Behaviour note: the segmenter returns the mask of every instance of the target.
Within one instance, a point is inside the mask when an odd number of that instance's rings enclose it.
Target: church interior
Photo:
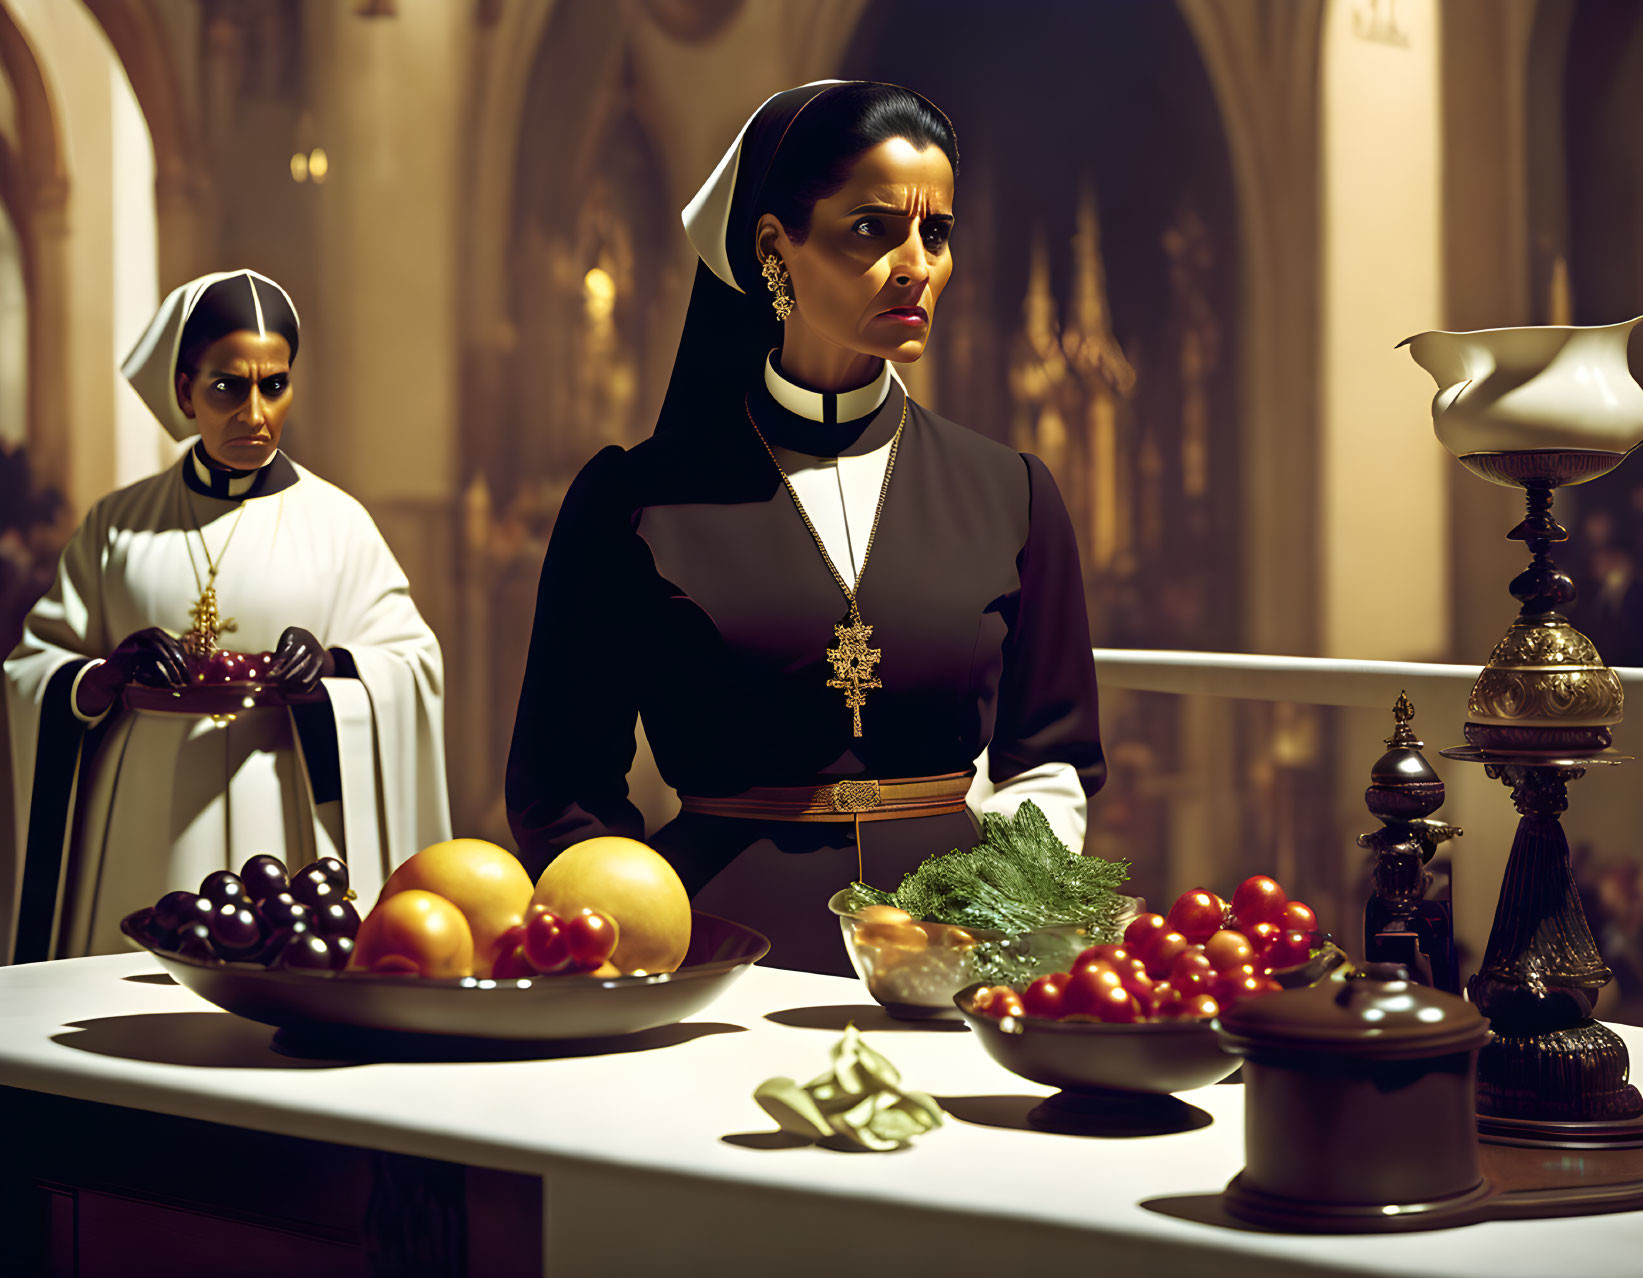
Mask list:
[[[1077,530],[1096,648],[1478,666],[1509,618],[1517,496],[1466,475],[1429,429],[1430,382],[1396,344],[1420,330],[1621,322],[1643,307],[1643,159],[1634,125],[1643,102],[1643,10],[1625,0],[1013,0],[953,0],[933,11],[892,0],[0,0],[0,648],[10,649],[65,540],[92,502],[177,456],[117,371],[159,297],[199,273],[250,266],[285,283],[307,329],[287,452],[362,500],[401,562],[446,658],[445,727],[453,828],[508,844],[500,784],[546,541],[569,480],[595,451],[646,437],[664,392],[694,266],[676,214],[751,108],[779,87],[833,77],[905,82],[941,104],[955,123],[962,155],[953,282],[928,356],[899,370],[915,398],[1050,466]],[[1152,899],[1271,867],[1355,933],[1369,874],[1355,836],[1374,825],[1360,797],[1390,714],[1312,694],[1242,698],[1231,675],[1222,687],[1181,692],[1103,676],[1102,716],[1112,780],[1092,804],[1087,850],[1130,860],[1136,889]],[[1643,666],[1643,478],[1629,467],[1558,498],[1580,601],[1571,617],[1614,667]],[[1637,791],[1622,772],[1587,780],[1567,820],[1583,898],[1614,981],[1605,1014],[1634,1021],[1643,1010],[1643,855],[1636,847]],[[1439,763],[1451,793],[1442,815],[1474,831],[1448,849],[1463,954],[1481,950],[1510,836],[1506,796],[1463,763]],[[1417,701],[1416,730],[1434,751],[1458,738],[1461,701]],[[631,788],[652,825],[674,802],[640,749]]]

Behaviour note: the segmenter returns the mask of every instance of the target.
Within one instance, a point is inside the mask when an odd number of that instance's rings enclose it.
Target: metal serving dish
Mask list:
[[[1214,1021],[1178,1020],[1125,1024],[1015,1017],[996,1020],[975,1009],[974,998],[984,985],[976,984],[958,993],[953,1003],[992,1057],[1005,1068],[1029,1080],[1074,1094],[1109,1095],[1115,1094],[1160,1095],[1217,1084],[1239,1068],[1240,1058],[1222,1049]]]
[[[507,1041],[537,1041],[606,1038],[670,1025],[707,1007],[770,949],[767,938],[747,926],[693,910],[691,942],[682,965],[675,972],[605,978],[578,976],[542,977],[529,980],[441,980],[360,973],[314,973],[269,969],[250,963],[192,959],[152,947],[141,934],[136,921],[147,912],[140,911],[122,920],[123,932],[153,955],[179,984],[229,1012],[287,1030],[319,1034],[331,1031],[369,1031]]]

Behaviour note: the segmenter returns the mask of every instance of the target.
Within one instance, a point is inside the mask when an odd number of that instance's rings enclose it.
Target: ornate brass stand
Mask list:
[[[1478,763],[1509,787],[1520,818],[1481,970],[1468,982],[1469,997],[1490,1019],[1496,1038],[1480,1052],[1478,1071],[1479,1130],[1484,1139],[1503,1143],[1565,1147],[1643,1146],[1643,1096],[1627,1082],[1628,1056],[1621,1038],[1591,1018],[1598,991],[1612,978],[1596,947],[1576,889],[1560,815],[1568,805],[1568,785],[1591,768],[1627,760],[1611,750],[1611,726],[1622,718],[1620,681],[1561,612],[1577,597],[1572,580],[1550,560],[1550,547],[1568,536],[1551,516],[1552,489],[1593,475],[1593,453],[1538,451],[1466,456],[1462,461],[1485,478],[1527,488],[1529,516],[1507,536],[1528,543],[1532,562],[1510,585],[1522,609],[1474,685],[1468,709],[1467,746],[1441,751],[1448,758]]]

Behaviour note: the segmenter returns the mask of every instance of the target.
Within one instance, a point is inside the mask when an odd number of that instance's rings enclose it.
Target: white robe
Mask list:
[[[51,956],[64,957],[126,949],[119,919],[173,889],[195,889],[207,872],[239,868],[254,853],[273,853],[293,868],[325,853],[345,856],[358,897],[368,906],[394,866],[428,844],[451,837],[443,749],[442,660],[437,641],[412,602],[405,576],[364,508],[346,492],[297,466],[293,484],[241,502],[203,495],[183,481],[186,454],[177,465],[97,502],[64,550],[54,585],[27,618],[22,640],[5,664],[18,832],[11,864],[0,863],[0,962],[13,956],[42,711],[52,675],[70,662],[103,656],[129,634],[155,624],[180,635],[201,590],[188,551],[203,578],[207,570],[200,537],[220,564],[216,587],[221,613],[238,624],[220,643],[229,651],[270,651],[287,625],[307,628],[326,646],[351,653],[360,677],[324,681],[335,725],[342,795],[340,819],[316,809],[291,710],[261,707],[222,717],[115,709],[90,757],[81,749],[67,826]]]

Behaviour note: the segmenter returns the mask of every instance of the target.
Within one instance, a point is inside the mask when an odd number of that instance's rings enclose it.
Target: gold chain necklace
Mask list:
[[[202,660],[209,657],[217,648],[219,635],[238,630],[234,618],[223,619],[220,614],[214,584],[229,547],[244,515],[247,503],[242,501],[234,522],[214,561],[199,523],[185,492],[183,499],[208,567],[208,575],[202,583],[193,551],[185,529],[184,538],[194,576],[201,593],[190,611],[193,626],[182,638],[182,645],[187,655]]]
[[[883,687],[874,674],[883,652],[867,645],[874,628],[863,623],[856,598],[880,521],[907,415],[905,398],[900,419],[891,443],[886,467],[860,569],[856,576],[856,589],[852,589],[834,563],[789,478],[752,415],[749,397],[744,397],[744,409],[751,426],[772,460],[803,522],[850,607],[846,619],[834,625],[837,646],[827,649],[826,655],[835,673],[825,686],[843,690],[846,707],[852,711],[853,737],[862,737],[861,714],[867,690]]]

